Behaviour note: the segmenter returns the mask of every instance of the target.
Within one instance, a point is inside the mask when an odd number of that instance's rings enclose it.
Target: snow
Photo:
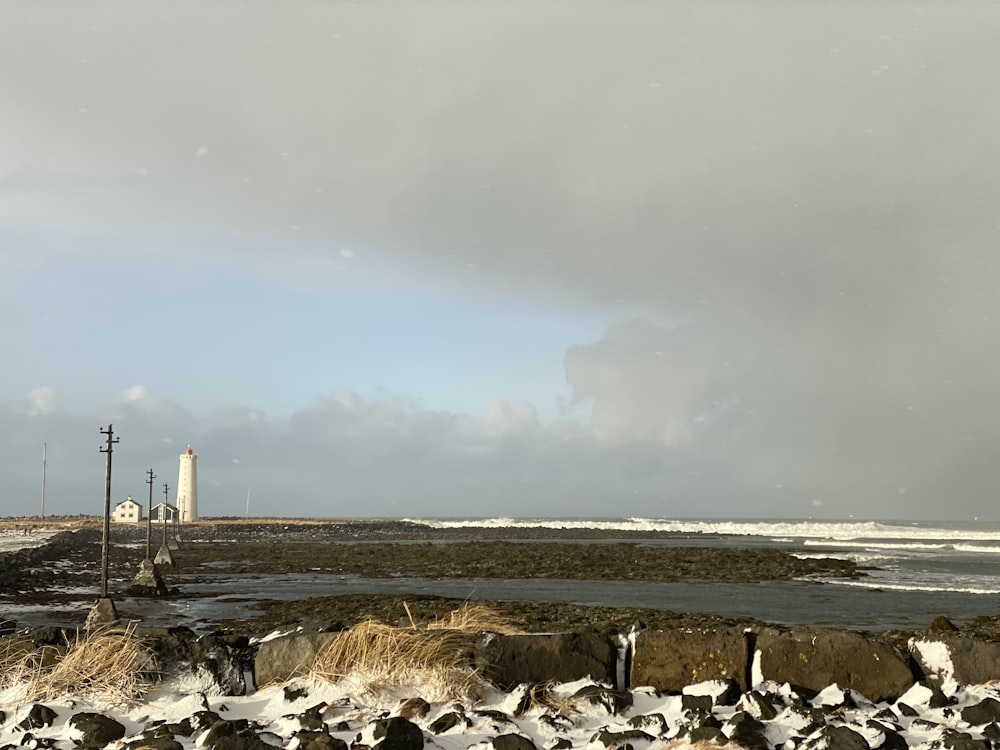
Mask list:
[[[375,745],[371,734],[373,721],[395,715],[402,698],[428,695],[419,684],[374,697],[359,688],[357,680],[347,679],[335,684],[312,679],[298,679],[288,684],[305,690],[303,694],[288,701],[284,685],[274,685],[239,696],[211,695],[202,684],[163,683],[150,691],[139,705],[123,706],[74,695],[44,703],[58,714],[53,726],[30,731],[39,743],[50,740],[65,748],[80,734],[68,724],[71,716],[86,710],[110,716],[125,725],[126,737],[115,748],[137,738],[150,721],[179,722],[206,707],[226,720],[252,720],[268,742],[295,750],[300,713],[319,705],[331,735],[352,744],[360,734],[362,744]],[[433,746],[442,750],[463,750],[470,747],[488,748],[498,734],[515,733],[529,738],[539,748],[550,747],[559,738],[569,739],[573,747],[598,747],[594,738],[599,731],[623,732],[645,727],[662,738],[648,747],[664,746],[674,741],[685,719],[681,696],[662,694],[648,687],[632,690],[633,706],[617,716],[604,707],[581,702],[557,712],[537,707],[517,716],[526,685],[508,693],[488,693],[478,703],[458,705],[452,699],[433,703],[427,716],[414,720],[430,738],[429,724],[444,714],[458,710],[470,721],[468,728],[460,726],[433,736]],[[878,747],[886,736],[878,724],[871,721],[877,712],[895,708],[902,735],[910,747],[931,749],[947,729],[969,732],[973,737],[981,736],[981,728],[969,727],[961,718],[961,708],[1000,694],[1000,687],[993,684],[953,690],[960,703],[944,708],[930,707],[931,690],[917,684],[895,703],[872,704],[856,692],[832,684],[813,698],[812,705],[837,714],[837,721],[863,736],[872,747]],[[755,689],[767,694],[778,712],[777,718],[765,721],[765,733],[772,746],[780,747],[800,734],[810,724],[806,715],[795,708],[796,696],[788,685],[762,682]],[[32,705],[9,693],[0,694],[0,709],[6,716],[0,727],[0,744],[21,745],[26,731],[16,725],[26,717]],[[595,683],[582,680],[551,686],[553,700],[565,705],[576,692]],[[711,681],[688,687],[685,694],[720,696],[727,686],[723,682]],[[734,706],[716,706],[712,713],[723,724],[744,706],[739,702]],[[924,658],[935,659],[943,674],[951,662],[924,642]],[[202,747],[205,731],[188,738],[176,737],[186,750]],[[917,717],[903,716],[898,707],[903,702],[921,714]],[[682,748],[691,746],[681,740],[670,746]],[[496,711],[510,718],[498,718]]]
[[[933,641],[922,639],[912,639],[909,645],[911,650],[920,654],[921,660],[927,671],[938,679],[943,693],[951,696],[957,689],[957,684],[954,678],[954,667],[948,645],[939,641]]]

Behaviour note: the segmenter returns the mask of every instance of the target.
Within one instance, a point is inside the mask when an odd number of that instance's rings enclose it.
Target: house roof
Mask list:
[[[152,510],[156,510],[160,508],[166,504],[167,509],[176,511],[178,509],[173,504],[160,502],[156,505],[152,507]]]

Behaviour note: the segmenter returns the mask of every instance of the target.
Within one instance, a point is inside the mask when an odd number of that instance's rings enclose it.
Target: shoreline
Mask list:
[[[439,529],[401,520],[206,519],[183,526],[175,566],[162,569],[168,586],[180,585],[180,596],[159,598],[160,610],[199,609],[198,601],[225,600],[251,617],[212,615],[192,625],[206,630],[237,629],[251,635],[304,622],[349,625],[372,616],[390,624],[404,618],[406,605],[418,604],[426,620],[453,608],[464,599],[448,594],[346,591],[331,595],[328,585],[286,601],[253,592],[253,579],[323,570],[332,584],[346,576],[388,581],[400,572],[432,581],[471,578],[563,580],[571,590],[577,581],[700,583],[711,590],[724,582],[791,581],[819,574],[864,580],[865,568],[829,558],[798,559],[787,553],[734,542],[714,549],[685,545],[692,535],[650,531],[610,532],[604,530],[525,527],[464,527]],[[61,621],[82,624],[98,593],[101,528],[97,518],[46,518],[46,530],[68,531],[22,552],[0,556],[0,582],[5,593],[24,586],[16,596],[3,598],[8,603],[33,608],[32,623],[44,618],[36,612],[47,605],[60,609]],[[502,610],[528,630],[555,631],[589,626],[605,632],[622,632],[637,622],[652,627],[746,623],[774,624],[774,617],[714,614],[693,610],[574,603],[570,601],[509,600],[479,595],[471,598]],[[150,600],[123,595],[138,568],[146,538],[146,524],[112,524],[111,533],[109,591],[123,613],[141,618]],[[957,622],[959,631],[1000,641],[999,618],[982,611]],[[865,627],[865,631],[898,633],[897,640],[929,629],[935,616],[955,617],[943,610],[912,627]],[[225,595],[193,593],[199,582],[224,574],[235,583]],[[162,528],[153,525],[152,550],[158,550]],[[15,519],[18,528],[39,523],[38,519]],[[670,540],[670,546],[643,545],[650,539]],[[16,572],[31,569],[30,578]]]

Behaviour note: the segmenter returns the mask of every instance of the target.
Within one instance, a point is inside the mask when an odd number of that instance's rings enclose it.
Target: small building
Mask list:
[[[120,523],[136,523],[143,520],[143,506],[139,503],[133,500],[129,495],[125,500],[117,504],[113,510],[111,516],[112,521]]]
[[[178,517],[178,511],[176,506],[162,502],[152,508],[150,512],[152,521],[161,523],[165,521],[169,523],[175,522]]]

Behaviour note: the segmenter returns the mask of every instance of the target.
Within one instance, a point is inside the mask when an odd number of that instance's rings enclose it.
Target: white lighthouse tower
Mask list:
[[[189,445],[185,452],[179,455],[179,472],[177,486],[177,507],[181,523],[198,520],[197,488],[197,456]]]

